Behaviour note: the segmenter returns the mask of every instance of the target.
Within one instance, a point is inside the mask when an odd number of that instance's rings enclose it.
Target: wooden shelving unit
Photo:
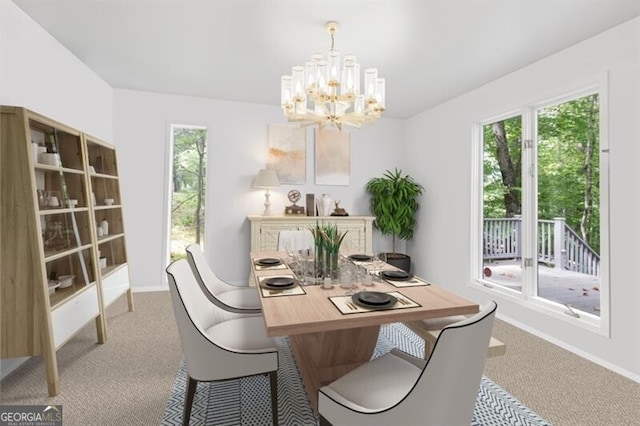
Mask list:
[[[98,343],[106,342],[105,308],[123,294],[127,294],[129,310],[134,309],[130,286],[115,148],[84,133],[23,108],[2,105],[0,127],[0,217],[0,357],[5,358],[44,356],[49,396],[57,395],[60,391],[56,351],[87,323],[94,319]],[[69,287],[50,289],[49,285],[65,275],[74,275],[73,282]],[[98,236],[98,228],[104,218],[109,224],[109,234]],[[105,206],[93,201],[94,195],[96,200],[114,199],[113,205]]]

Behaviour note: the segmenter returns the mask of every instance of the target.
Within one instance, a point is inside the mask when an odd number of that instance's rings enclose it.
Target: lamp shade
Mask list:
[[[258,174],[254,182],[254,188],[270,188],[279,187],[280,183],[277,175],[274,169],[261,169]]]

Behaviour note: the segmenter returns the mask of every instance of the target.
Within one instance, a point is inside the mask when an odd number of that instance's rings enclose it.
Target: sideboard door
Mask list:
[[[248,216],[251,223],[251,252],[276,251],[278,246],[278,235],[281,230],[298,230],[311,229],[318,223],[335,223],[341,232],[348,231],[341,247],[341,253],[372,253],[372,224],[374,217],[368,216],[328,217],[286,216],[255,216]]]

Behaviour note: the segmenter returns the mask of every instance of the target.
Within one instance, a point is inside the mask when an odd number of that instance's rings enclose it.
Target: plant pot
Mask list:
[[[411,273],[411,258],[409,255],[401,253],[385,253],[386,262],[394,266],[407,272],[407,273]]]

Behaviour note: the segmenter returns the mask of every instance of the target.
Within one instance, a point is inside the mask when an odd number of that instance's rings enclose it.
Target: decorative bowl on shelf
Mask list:
[[[74,281],[75,275],[63,275],[58,277],[58,280],[60,284],[60,288],[66,288],[72,286]]]
[[[104,201],[105,205],[110,206],[114,204],[114,199],[112,198],[105,198]]]
[[[57,280],[50,280],[48,283],[49,296],[55,293],[55,289],[59,288],[60,286],[60,282]]]
[[[44,152],[46,153],[40,153],[38,156],[38,161],[39,163],[53,166],[60,166],[60,158],[58,153],[50,153]]]
[[[69,199],[65,201],[67,206],[72,208],[77,206],[78,204],[78,200],[76,199]]]

